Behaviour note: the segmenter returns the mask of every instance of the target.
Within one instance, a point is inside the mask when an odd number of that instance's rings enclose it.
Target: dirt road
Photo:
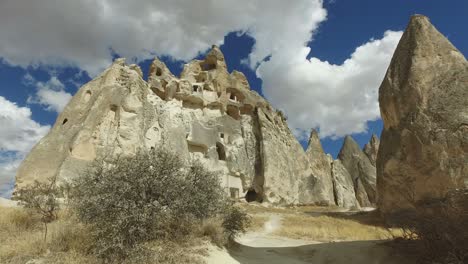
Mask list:
[[[214,247],[210,247],[210,254],[207,259],[207,264],[303,264],[307,263],[330,264],[395,264],[406,263],[403,259],[391,255],[391,251],[387,246],[383,245],[383,241],[357,241],[335,242],[320,242],[292,239],[270,235],[272,232],[281,225],[281,221],[280,217],[276,215],[272,215],[269,221],[265,223],[264,230],[259,232],[250,232],[240,237],[236,240],[237,246],[227,250]]]

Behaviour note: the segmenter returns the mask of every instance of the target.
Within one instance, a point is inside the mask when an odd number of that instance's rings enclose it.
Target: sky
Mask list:
[[[344,135],[351,135],[362,147],[374,133],[380,136],[382,125],[378,103],[378,90],[397,44],[412,14],[424,14],[466,57],[468,53],[468,1],[464,0],[325,0],[297,0],[293,1],[273,0],[214,0],[183,1],[141,0],[137,1],[95,0],[58,1],[52,0],[1,0],[0,5],[0,196],[10,197],[16,169],[33,146],[48,132],[60,112],[81,86],[98,75],[117,57],[126,57],[128,63],[139,63],[146,77],[152,59],[159,56],[176,76],[181,72],[183,64],[195,58],[202,58],[213,44],[219,45],[225,56],[229,70],[242,71],[248,78],[251,88],[259,92],[277,108],[286,113],[290,129],[305,148],[311,128],[319,130],[324,151],[336,157],[341,147]]]

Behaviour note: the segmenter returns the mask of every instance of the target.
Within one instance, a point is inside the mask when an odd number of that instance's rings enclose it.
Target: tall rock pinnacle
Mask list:
[[[379,91],[379,99],[381,114],[384,124],[377,161],[379,206],[384,214],[410,208],[419,201],[428,198],[439,198],[444,196],[450,189],[468,187],[468,64],[464,56],[432,25],[427,17],[415,15],[411,19],[399,43]]]
[[[312,173],[309,179],[309,184],[304,186],[310,186],[299,193],[300,195],[308,197],[307,200],[312,200],[314,204],[325,205],[335,205],[332,177],[332,168],[331,166],[332,158],[324,153],[318,133],[314,128],[310,135],[308,147],[306,151],[307,156],[309,159]]]
[[[339,159],[352,177],[355,189],[356,196],[361,206],[369,206],[376,202],[376,172],[375,168],[356,142],[355,142],[351,136],[346,136],[344,142],[343,146],[338,156]]]
[[[378,138],[374,133],[371,137],[370,141],[364,146],[363,150],[371,162],[374,167],[376,166],[376,162],[379,146],[380,142]]]

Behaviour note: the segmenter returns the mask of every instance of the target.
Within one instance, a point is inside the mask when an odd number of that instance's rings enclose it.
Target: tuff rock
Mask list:
[[[334,191],[334,195],[336,203],[339,207],[350,208],[358,208],[360,207],[354,188],[353,180],[351,176],[338,158],[331,163],[332,167],[332,176]],[[368,206],[369,204],[367,203],[363,206]]]
[[[345,136],[344,143],[338,155],[338,158],[349,173],[352,178],[357,199],[362,207],[366,207],[375,204],[377,196],[376,191],[376,169],[371,163],[371,162],[351,136]]]
[[[308,196],[305,200],[312,200],[315,204],[326,205],[335,205],[335,201],[333,189],[332,172],[332,158],[325,154],[319,139],[318,133],[314,128],[310,135],[310,136],[306,153],[309,159],[311,170],[312,170],[308,185],[303,185],[309,187],[299,193],[301,196]]]
[[[245,194],[248,201],[267,201],[273,203],[315,203],[319,201],[333,202],[333,191],[330,187],[331,177],[329,173],[325,190],[316,191],[315,180],[322,177],[315,168],[311,169],[308,156],[290,131],[282,113],[272,108],[269,103],[249,87],[246,77],[238,71],[228,73],[223,54],[215,45],[204,60],[195,60],[185,65],[180,78],[175,77],[161,60],[155,59],[150,67],[148,81],[142,79],[142,70],[136,65],[127,66],[124,59],[118,59],[98,77],[81,87],[59,116],[52,129],[30,152],[20,166],[16,178],[17,188],[35,181],[55,177],[58,183],[67,182],[80,175],[94,159],[103,159],[110,163],[118,155],[133,155],[139,150],[163,147],[175,152],[186,162],[198,160],[211,170],[219,172],[222,184],[228,195],[237,198]],[[330,168],[324,163],[328,174]]]
[[[377,161],[377,184],[379,196],[378,204],[384,214],[412,208],[413,204],[423,199],[443,197],[449,190],[468,187],[468,63],[462,54],[432,25],[427,17],[417,15],[412,17],[399,43],[379,91],[379,103],[384,126]]]
[[[363,151],[369,159],[374,167],[376,166],[376,162],[379,146],[380,142],[378,138],[374,133],[371,137],[370,141],[364,146]]]

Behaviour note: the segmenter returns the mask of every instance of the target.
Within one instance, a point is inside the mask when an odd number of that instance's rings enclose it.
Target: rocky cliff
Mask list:
[[[219,48],[214,46],[204,60],[195,60],[185,65],[180,78],[175,77],[163,63],[157,59],[151,64],[148,81],[143,80],[141,69],[135,65],[126,65],[124,59],[118,59],[98,77],[80,88],[61,114],[51,130],[33,149],[20,166],[16,179],[17,186],[23,186],[36,179],[41,180],[51,177],[57,177],[58,182],[66,181],[78,176],[95,158],[103,158],[110,162],[119,155],[133,155],[139,149],[149,149],[161,146],[175,152],[187,162],[198,160],[211,170],[218,171],[227,193],[233,197],[247,195],[248,200],[264,200],[274,203],[312,203],[319,200],[309,191],[312,173],[307,155],[290,131],[282,113],[272,108],[268,102],[250,88],[245,75],[236,71],[228,73],[224,57]],[[308,191],[310,195],[299,195]]]
[[[468,63],[462,54],[432,25],[427,17],[417,15],[412,17],[406,30],[400,41],[379,91],[379,99],[381,114],[384,124],[377,161],[377,184],[379,196],[378,203],[381,210],[385,213],[411,208],[415,202],[428,198],[438,198],[444,196],[449,189],[468,187]]]
[[[359,159],[345,159],[339,162],[324,153],[317,132],[313,129],[306,152],[291,132],[282,113],[272,108],[266,100],[250,88],[245,76],[238,71],[228,72],[224,57],[219,48],[214,46],[204,60],[195,60],[185,65],[180,77],[174,76],[162,61],[155,59],[151,64],[147,81],[143,80],[141,69],[136,65],[126,65],[124,59],[118,59],[98,77],[81,87],[60,115],[50,132],[35,146],[20,166],[15,180],[18,188],[34,181],[55,177],[58,183],[66,182],[80,175],[93,160],[102,159],[111,162],[120,155],[134,155],[138,150],[164,147],[174,152],[187,162],[198,160],[209,169],[218,172],[227,194],[234,198],[245,197],[247,201],[266,201],[279,204],[299,204],[338,205],[344,207],[359,207],[359,200],[362,206],[369,206],[368,197],[374,197],[371,173],[366,171],[373,168],[367,156],[357,147]]]
[[[374,167],[376,166],[376,163],[380,141],[376,135],[374,134],[373,134],[370,139],[369,143],[365,144],[363,151],[367,156]]]
[[[317,130],[312,130],[308,143],[308,147],[306,151],[307,156],[308,156],[312,172],[309,181],[309,187],[302,191],[300,195],[309,197],[305,199],[314,201],[315,204],[324,205],[335,205],[334,193],[332,175],[332,158],[324,153],[318,134]]]
[[[351,136],[346,136],[344,140],[343,146],[338,154],[338,158],[349,173],[352,179],[357,200],[361,206],[371,206],[375,204],[377,195],[376,192],[376,170],[370,160]]]

